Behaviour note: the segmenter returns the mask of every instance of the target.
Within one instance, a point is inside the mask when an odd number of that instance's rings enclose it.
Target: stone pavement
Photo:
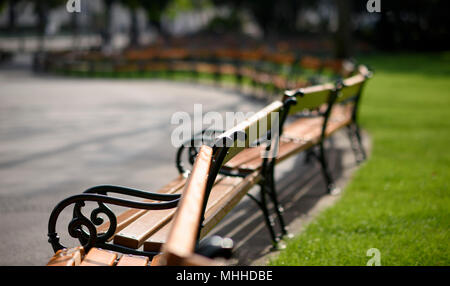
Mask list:
[[[187,83],[158,80],[128,80],[74,79],[34,75],[21,69],[0,69],[0,229],[0,265],[44,265],[53,252],[47,241],[47,223],[51,210],[62,199],[98,184],[117,184],[151,191],[155,191],[178,174],[174,165],[176,148],[171,145],[171,131],[177,127],[170,123],[172,114],[177,111],[186,111],[192,114],[194,103],[202,103],[204,112],[211,111],[256,111],[264,105],[263,101],[243,96],[229,90]],[[317,164],[304,165],[302,155],[283,163],[277,171],[281,201],[285,205],[287,218],[292,232],[297,232],[305,222],[294,218],[307,216],[317,203],[326,198],[323,183]],[[234,238],[237,244],[236,264],[264,263],[270,241],[261,216],[253,203],[246,199],[219,224],[216,232]],[[355,168],[348,141],[339,132],[333,141],[332,162],[334,176],[339,178],[338,184],[343,185]],[[70,214],[67,210],[60,219],[59,233],[65,233]],[[67,242],[66,237],[62,235],[62,244]],[[72,239],[72,246],[77,243]]]

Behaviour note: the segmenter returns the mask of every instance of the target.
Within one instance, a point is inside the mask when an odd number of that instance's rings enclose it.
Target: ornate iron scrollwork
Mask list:
[[[209,129],[205,129],[200,132],[194,135],[193,137],[182,143],[177,152],[176,159],[176,165],[178,170],[180,174],[187,176],[190,171],[186,169],[183,163],[183,158],[182,160],[184,150],[187,150],[186,157],[187,155],[187,160],[192,167],[201,145],[206,145],[211,146],[214,144],[216,135],[223,134],[224,130]]]
[[[68,226],[68,232],[71,237],[78,239],[86,251],[95,246],[107,249],[120,251],[125,253],[147,255],[147,256],[154,255],[154,253],[141,252],[134,249],[108,244],[107,241],[115,234],[117,227],[117,219],[114,213],[106,204],[115,205],[125,207],[150,210],[168,209],[176,207],[180,198],[180,194],[164,194],[145,192],[145,191],[118,186],[103,185],[90,188],[81,194],[72,196],[60,202],[53,210],[50,216],[48,227],[48,232],[49,242],[55,252],[66,247],[59,242],[59,237],[56,231],[56,223],[61,212],[70,205],[74,205],[73,213],[73,217]],[[142,202],[113,197],[108,196],[108,193],[117,193],[156,201],[160,202]],[[91,211],[89,218],[82,213],[82,208],[86,206],[86,202],[96,202],[99,206]],[[99,214],[104,214],[107,218],[109,222],[109,226],[107,232],[98,233],[97,227],[104,223],[104,219]]]

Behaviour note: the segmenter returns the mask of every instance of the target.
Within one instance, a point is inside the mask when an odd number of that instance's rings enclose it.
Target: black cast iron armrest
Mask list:
[[[212,146],[216,139],[214,135],[221,134],[225,131],[221,130],[207,128],[196,134],[191,138],[183,143],[178,149],[176,157],[176,165],[179,173],[186,177],[187,177],[190,172],[189,170],[185,169],[182,160],[183,153],[186,148],[188,150],[187,159],[192,166],[198,153],[197,146],[200,146],[200,143],[206,145]],[[266,150],[270,149],[271,137],[271,129],[266,134],[266,135],[259,138],[255,141],[251,143],[251,147],[256,147],[265,144],[267,145]],[[225,167],[220,169],[219,173],[226,176],[237,177],[245,177],[249,174],[246,172],[237,172],[233,170],[230,170]]]
[[[180,174],[187,177],[190,172],[189,170],[185,169],[182,158],[184,150],[186,149],[188,150],[187,157],[188,160],[191,165],[192,166],[198,153],[198,149],[202,145],[206,145],[211,146],[214,144],[216,135],[218,134],[222,134],[225,130],[211,129],[206,128],[189,139],[182,143],[182,145],[178,148],[176,156],[176,166]]]
[[[98,185],[100,186],[95,186],[86,190],[82,193],[89,194],[95,194],[106,195],[109,193],[113,193],[127,195],[147,199],[159,201],[171,201],[180,198],[181,194],[170,194],[154,193],[122,186],[112,185]]]
[[[48,226],[48,240],[55,252],[66,247],[59,243],[59,237],[56,231],[56,223],[61,212],[70,205],[74,205],[73,213],[73,217],[68,226],[68,231],[71,237],[77,238],[86,251],[95,246],[104,248],[114,250],[114,246],[106,243],[116,232],[117,224],[117,220],[116,216],[106,204],[114,205],[124,207],[149,210],[158,210],[174,208],[177,206],[180,199],[180,195],[163,194],[153,193],[117,186],[106,186],[98,186],[87,190],[82,194],[75,195],[65,199],[59,203],[53,210],[50,216]],[[124,194],[164,202],[148,202],[136,201],[107,196],[107,192]],[[101,225],[104,221],[98,214],[105,214],[109,221],[109,229],[104,233],[97,234],[97,226]],[[81,210],[85,205],[86,202],[97,202],[98,207],[92,210],[89,217],[84,216]],[[135,250],[129,249],[128,253],[133,254]],[[119,249],[122,251],[127,252],[127,249]],[[144,255],[151,255],[146,253],[141,253]],[[88,232],[82,228],[87,228]]]

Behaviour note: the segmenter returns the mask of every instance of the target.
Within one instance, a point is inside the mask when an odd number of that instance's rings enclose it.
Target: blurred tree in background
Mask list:
[[[227,7],[233,11],[230,15],[235,15],[240,11],[246,11],[252,16],[261,30],[264,37],[266,38],[275,35],[290,35],[298,32],[297,26],[298,16],[302,8],[312,7],[318,2],[313,0],[305,0],[301,1],[297,0],[280,0],[276,1],[266,0],[253,1],[249,0],[212,0],[213,4],[219,7]]]
[[[35,14],[36,14],[38,19],[37,30],[40,40],[39,49],[40,51],[44,50],[44,39],[48,22],[50,10],[59,6],[67,4],[65,0],[25,0],[25,2],[29,2],[34,4],[33,6]]]
[[[138,9],[144,1],[142,0],[119,0],[119,2],[128,8],[129,8],[130,12],[130,16],[131,22],[130,29],[129,33],[130,37],[129,45],[133,47],[134,46],[138,46],[139,44],[139,39],[140,35],[139,30],[137,16],[137,11]]]
[[[450,38],[448,14],[450,11],[450,1],[442,0],[398,0],[394,1],[382,1],[381,7],[382,11],[374,27],[364,35],[360,37],[374,44],[379,48],[387,50],[405,49],[410,50],[446,50],[450,48],[448,39]]]
[[[336,0],[338,19],[338,26],[337,31],[335,35],[335,57],[340,58],[348,58],[353,56],[353,52],[352,26],[351,0]]]
[[[114,3],[117,0],[103,0],[105,9],[104,10],[104,21],[102,27],[101,35],[102,39],[102,46],[109,46],[111,42],[112,35],[111,32],[112,12],[112,7]]]
[[[142,2],[142,6],[145,10],[147,15],[148,22],[151,26],[155,28],[159,35],[163,37],[167,37],[168,35],[162,25],[162,16],[164,12],[171,2],[171,0],[154,0],[150,1],[140,1]]]
[[[104,18],[97,27],[89,27],[90,32],[100,32],[104,45],[110,44],[112,36],[111,23],[115,21],[112,17],[112,6],[119,5],[128,9],[130,22],[128,34],[130,46],[138,46],[142,28],[138,24],[138,12],[143,12],[146,18],[147,27],[153,27],[157,34],[163,38],[171,37],[171,32],[168,23],[187,11],[199,12],[203,9],[214,10],[209,22],[196,32],[206,31],[234,35],[242,34],[250,22],[259,29],[262,40],[269,40],[279,38],[289,38],[304,39],[311,37],[335,40],[335,56],[346,57],[353,55],[355,43],[363,41],[377,48],[385,50],[446,50],[450,48],[447,40],[450,36],[447,15],[450,10],[450,0],[399,0],[393,1],[381,0],[381,13],[369,13],[366,7],[368,0],[194,0],[97,0],[103,2],[104,11],[102,11]],[[0,30],[9,34],[20,34],[26,29],[18,26],[18,20],[26,5],[32,3],[35,16],[37,20],[34,26],[25,28],[42,36],[46,33],[50,10],[66,5],[67,0],[0,0],[0,9],[7,18]],[[79,32],[77,15],[73,12],[69,23],[75,39]]]
[[[444,0],[401,0],[391,1],[381,0],[381,13],[368,13],[367,8],[367,0],[324,0],[320,1],[300,0],[281,0],[277,1],[263,0],[256,1],[248,0],[211,0],[216,6],[227,6],[236,11],[246,10],[253,16],[255,21],[263,32],[264,37],[271,35],[285,35],[298,36],[306,32],[298,23],[305,9],[319,10],[320,5],[328,6],[328,10],[337,12],[338,26],[335,32],[336,48],[336,56],[345,57],[352,54],[352,37],[366,41],[381,49],[392,50],[398,49],[417,50],[445,50],[450,48],[447,42],[450,37],[447,15],[450,10],[450,1]],[[328,26],[329,18],[323,18],[319,24],[319,34],[330,36],[323,28]],[[371,22],[366,26],[364,22]]]

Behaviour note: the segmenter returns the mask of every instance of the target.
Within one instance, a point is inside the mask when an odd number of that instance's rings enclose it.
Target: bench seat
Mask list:
[[[255,172],[244,178],[234,177],[225,177],[218,183],[216,183],[211,192],[206,209],[205,215],[205,219],[202,230],[199,237],[202,238],[225,216],[260,179],[259,173]],[[160,251],[161,247],[165,242],[171,226],[172,222],[171,220],[168,224],[159,229],[144,241],[144,251]]]
[[[47,266],[76,266],[81,264],[82,258],[84,254],[84,248],[80,246],[76,247],[63,249],[57,251],[52,257],[47,264]]]
[[[138,218],[145,214],[146,211],[141,209],[136,209],[130,208],[125,211],[117,216],[117,224],[116,233],[121,231],[130,224]],[[180,175],[164,186],[157,193],[172,194],[179,192],[184,186],[186,182],[186,178]],[[103,233],[107,231],[109,227],[109,222],[105,222],[104,224],[100,225],[97,229],[97,233]],[[151,200],[142,200],[145,202],[151,202]]]
[[[161,246],[165,241],[165,237],[168,233],[170,229],[170,223],[175,212],[174,208],[169,210],[154,210],[146,211],[114,236],[114,244],[136,249],[140,248],[145,242],[144,250],[149,251],[159,251]],[[204,227],[202,233],[205,234],[241,199],[258,178],[256,174],[245,178],[235,177],[227,177],[219,176],[211,192],[206,209]],[[177,192],[181,192],[181,187]]]

